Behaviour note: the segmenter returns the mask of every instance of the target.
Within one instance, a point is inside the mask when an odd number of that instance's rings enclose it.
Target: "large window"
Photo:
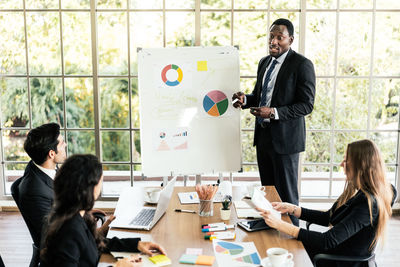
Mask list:
[[[268,26],[279,17],[289,18],[295,25],[295,40],[292,48],[313,60],[317,75],[317,91],[314,111],[307,119],[307,151],[301,155],[300,186],[302,199],[333,199],[343,190],[344,176],[339,165],[348,143],[361,138],[371,138],[379,145],[388,168],[388,176],[392,183],[396,184],[399,145],[400,45],[400,2],[396,0],[183,0],[108,0],[8,0],[0,2],[0,57],[1,119],[0,130],[1,162],[0,169],[2,198],[10,192],[10,184],[21,175],[29,158],[23,150],[23,142],[29,129],[47,122],[56,122],[61,125],[63,134],[68,143],[68,154],[91,153],[98,155],[104,164],[105,176],[103,195],[117,194],[123,187],[139,181],[149,183],[163,179],[142,177],[141,171],[139,109],[137,79],[137,49],[142,47],[213,46],[238,45],[240,50],[241,90],[248,93],[253,89],[258,61],[267,53]],[[258,179],[255,150],[252,146],[254,118],[244,110],[241,123],[242,131],[243,173],[234,173],[233,178],[236,183]],[[189,177],[189,182],[194,182],[194,177]]]

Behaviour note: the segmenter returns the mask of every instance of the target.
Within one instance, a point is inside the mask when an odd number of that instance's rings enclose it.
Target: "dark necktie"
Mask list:
[[[262,88],[261,99],[260,103],[260,107],[265,106],[266,104],[267,95],[268,91],[268,84],[270,80],[272,72],[278,62],[277,60],[273,59],[273,61],[271,65],[266,74]],[[260,125],[264,120],[265,119],[261,117],[257,117],[257,121]]]

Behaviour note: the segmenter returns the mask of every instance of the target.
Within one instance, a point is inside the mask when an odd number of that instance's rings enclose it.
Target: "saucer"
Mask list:
[[[261,265],[264,267],[272,267],[272,266],[268,257],[265,258],[261,260]],[[293,260],[289,260],[287,261],[280,266],[281,267],[293,267],[294,265],[294,264]]]
[[[151,204],[156,204],[154,205],[158,204],[158,201],[152,201],[147,197],[145,195],[143,199],[146,203]]]

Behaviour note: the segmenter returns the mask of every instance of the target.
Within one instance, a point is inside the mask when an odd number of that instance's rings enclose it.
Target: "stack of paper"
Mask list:
[[[265,198],[264,194],[262,194],[260,190],[255,189],[253,195],[251,199],[251,204],[255,205],[254,206],[265,210],[270,211],[272,215],[280,219],[281,219],[281,215],[280,212],[279,212],[273,208],[271,203]]]

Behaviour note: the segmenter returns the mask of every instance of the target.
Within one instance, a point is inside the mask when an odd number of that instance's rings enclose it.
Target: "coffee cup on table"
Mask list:
[[[161,190],[160,188],[149,188],[145,191],[147,199],[151,202],[154,203],[158,202],[160,196]]]
[[[293,259],[293,254],[288,252],[289,251],[283,248],[275,247],[267,250],[267,255],[270,263],[272,267],[282,267],[286,264]]]

